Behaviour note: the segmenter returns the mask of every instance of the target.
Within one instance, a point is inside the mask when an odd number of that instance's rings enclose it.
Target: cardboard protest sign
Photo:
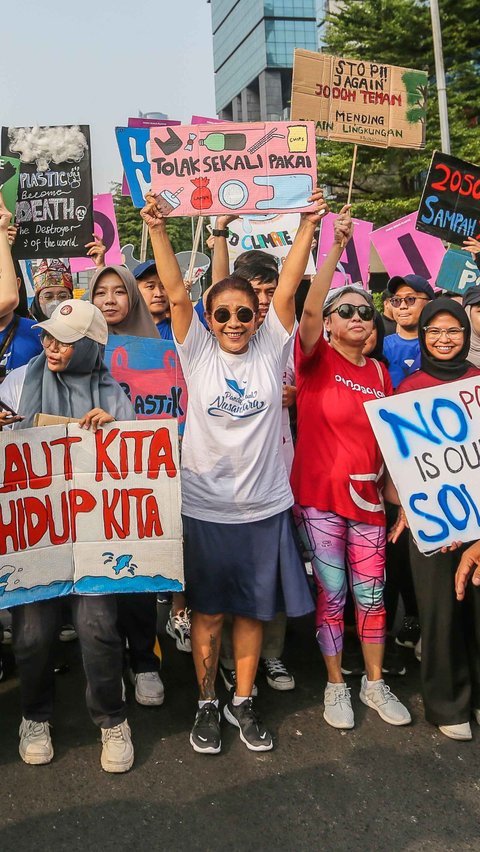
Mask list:
[[[122,335],[110,335],[105,350],[105,362],[111,373],[124,390],[134,406],[135,412],[139,420],[154,418],[163,420],[177,418],[179,433],[183,435],[187,402],[187,389],[174,343],[166,340],[141,338]]]
[[[91,240],[93,229],[93,209],[90,146],[90,134],[88,125],[71,125],[54,127],[3,127],[2,132],[2,154],[9,156],[19,154],[21,163],[18,196],[15,219],[19,227],[15,245],[15,256],[20,259],[78,257],[84,255],[84,244]]]
[[[426,103],[428,85],[427,72],[379,63],[343,58],[295,48],[292,87],[291,116],[293,120],[315,120],[317,135],[330,140],[382,147],[422,148],[425,144]]]
[[[416,274],[423,276],[432,283],[434,282],[445,254],[445,249],[440,239],[419,232],[415,227],[417,219],[417,213],[412,213],[387,225],[372,231],[371,240],[389,276],[397,275]]]
[[[436,150],[433,155],[420,203],[416,225],[417,229],[441,238],[446,241],[461,245],[468,236],[480,240],[480,167]]]
[[[292,213],[288,214],[258,216],[243,216],[227,225],[230,232],[228,243],[228,251],[231,271],[237,257],[246,251],[255,250],[263,250],[277,259],[281,267],[294,241],[300,222],[300,214]],[[310,275],[315,273],[315,264],[311,254],[304,274]]]
[[[150,139],[148,131],[147,133],[132,136],[130,141],[131,151],[132,166],[136,163],[143,162],[150,162],[149,156],[150,150]],[[178,120],[138,118],[130,117],[127,124],[128,128],[134,128],[148,130],[154,126],[175,126],[181,124]],[[126,174],[124,171],[121,194],[125,196],[131,195],[131,191]],[[131,167],[129,171],[131,181],[137,192],[138,188],[134,170]],[[150,178],[147,182],[150,183]],[[139,170],[143,173],[143,170]]]
[[[226,122],[218,125],[193,125],[151,130],[152,189],[159,196],[158,201],[163,214],[176,216],[230,213],[234,211],[241,213],[283,212],[291,210],[308,210],[310,206],[308,200],[316,183],[316,156],[314,126],[310,123],[265,122],[247,123]]]
[[[480,410],[480,376],[461,380],[365,403],[365,407],[389,471],[397,489],[413,535],[421,552],[428,553],[456,541],[468,542],[480,538],[480,494],[478,484],[479,453],[478,438],[478,426]]]
[[[180,498],[177,431],[175,423],[152,421],[147,425],[133,421],[114,423],[93,432],[80,429],[76,424],[42,427],[0,434],[0,609],[71,593],[88,594],[181,590],[183,585]]]
[[[17,199],[19,179],[20,159],[11,157],[0,157],[0,187],[5,205],[12,215],[14,220]]]
[[[112,194],[106,193],[93,196],[93,205],[94,233],[101,238],[107,249],[105,257],[105,264],[123,264],[113,199]],[[72,272],[77,273],[86,270],[96,268],[92,259],[88,257],[72,258],[70,263]]]
[[[451,248],[446,252],[439,271],[436,283],[439,288],[462,295],[474,286],[480,286],[480,271],[475,261],[472,259],[471,254],[460,249]]]
[[[352,219],[354,226],[353,236],[349,241],[337,265],[332,282],[332,287],[339,287],[348,284],[360,283],[366,288],[369,278],[370,238],[374,223],[358,219]],[[333,223],[337,217],[333,214],[328,214],[322,219],[317,258],[317,269],[321,266],[332,245],[334,237]]]

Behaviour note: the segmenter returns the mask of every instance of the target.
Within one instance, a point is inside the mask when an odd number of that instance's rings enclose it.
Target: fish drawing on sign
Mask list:
[[[124,554],[117,557],[115,563],[111,566],[116,576],[118,576],[125,567],[133,577],[135,574],[135,570],[138,566],[131,562],[133,555],[131,554]],[[106,552],[101,555],[105,557],[104,564],[112,563],[114,559],[114,554],[110,552]]]
[[[0,598],[6,593],[9,578],[14,574],[15,570],[14,566],[3,566],[2,570],[7,569],[12,569],[6,573],[5,573],[0,576]]]

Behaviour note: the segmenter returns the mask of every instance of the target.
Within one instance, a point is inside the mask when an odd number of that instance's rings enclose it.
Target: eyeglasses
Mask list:
[[[248,307],[239,307],[236,311],[230,312],[229,308],[224,308],[220,307],[215,310],[213,314],[214,319],[219,323],[224,323],[228,322],[233,314],[234,314],[239,322],[244,323],[250,323],[254,316],[254,311]]]
[[[49,349],[55,347],[60,353],[64,353],[68,351],[74,344],[63,343],[59,341],[48,333],[43,333],[41,340],[44,348]]]
[[[407,307],[412,307],[417,300],[423,300],[428,301],[427,297],[411,296],[402,297],[392,296],[389,301],[393,308],[397,308],[401,307],[403,301]]]
[[[432,340],[437,340],[443,335],[449,338],[457,338],[464,334],[465,329],[462,327],[454,327],[446,329],[441,329],[436,327],[432,327],[428,326],[423,329],[426,335]]]
[[[343,319],[350,319],[354,317],[355,313],[358,313],[359,318],[364,321],[369,321],[373,319],[375,310],[372,306],[366,305],[359,305],[359,306],[347,303],[344,303],[325,314],[327,316],[335,312]]]

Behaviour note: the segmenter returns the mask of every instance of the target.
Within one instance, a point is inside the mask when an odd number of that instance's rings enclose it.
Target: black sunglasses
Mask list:
[[[254,311],[248,307],[239,307],[236,311],[232,312],[227,308],[220,307],[215,310],[213,314],[214,319],[219,323],[225,323],[229,321],[233,313],[239,322],[244,323],[248,323],[254,318]]]
[[[375,310],[372,306],[366,305],[359,305],[359,306],[347,303],[343,303],[326,314],[327,316],[336,311],[342,319],[350,319],[354,317],[355,313],[358,313],[359,318],[364,321],[369,321],[373,319]]]

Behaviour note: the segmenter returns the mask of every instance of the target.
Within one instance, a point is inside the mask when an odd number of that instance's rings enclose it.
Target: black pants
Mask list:
[[[455,597],[454,578],[462,550],[428,557],[420,553],[410,536],[410,555],[419,611],[422,641],[421,677],[426,720],[436,725],[451,725],[464,723],[470,720],[472,708],[480,709],[480,589],[469,585],[464,602],[458,602]]]
[[[91,596],[72,596],[70,598],[74,624],[80,643],[84,668],[87,680],[86,703],[94,724],[104,728],[110,728],[124,721],[126,717],[125,704],[122,699],[122,645],[117,626],[117,608],[115,595]],[[54,702],[54,663],[55,641],[62,619],[63,599],[57,598],[12,608],[13,646],[19,673],[22,710],[22,715],[27,719],[38,721],[48,721],[52,719]]]
[[[118,625],[121,636],[128,640],[130,663],[132,669],[135,674],[150,672],[159,672],[160,662],[154,651],[156,639],[157,615],[156,594],[151,593],[118,594]]]
[[[418,611],[409,554],[409,533],[406,529],[395,544],[387,543],[386,548],[386,579],[384,591],[384,602],[387,614],[387,631],[392,631],[397,611],[399,596],[401,596],[404,606],[406,616],[418,617]],[[387,531],[397,519],[398,507],[386,502]]]

